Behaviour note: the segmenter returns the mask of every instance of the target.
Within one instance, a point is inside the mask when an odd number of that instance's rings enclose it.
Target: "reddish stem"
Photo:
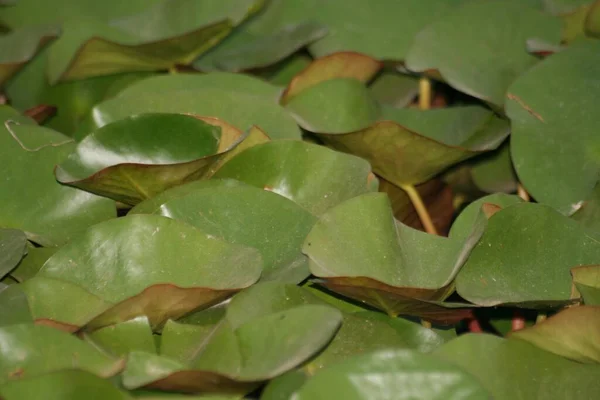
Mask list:
[[[515,310],[513,315],[512,322],[512,332],[517,331],[525,328],[525,319],[522,315],[518,310]]]
[[[476,318],[471,318],[467,320],[467,324],[469,332],[474,333],[481,333],[484,331],[483,330],[479,322]]]

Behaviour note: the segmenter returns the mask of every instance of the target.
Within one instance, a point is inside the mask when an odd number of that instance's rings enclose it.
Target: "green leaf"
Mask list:
[[[480,158],[475,160],[471,170],[471,174],[473,181],[478,188],[488,193],[502,192],[507,193],[512,193],[517,191],[518,179],[511,160],[509,143],[507,141],[498,149]]]
[[[406,62],[409,69],[420,72],[434,69],[438,70],[444,80],[456,89],[500,107],[504,104],[506,90],[513,81],[537,62],[536,57],[527,53],[525,46],[526,41],[531,38],[541,39],[552,43],[558,43],[560,39],[560,21],[520,2],[490,1],[467,2],[434,22],[418,33],[407,56]]]
[[[595,1],[591,7],[587,16],[585,20],[585,33],[590,36],[596,37],[596,38],[600,37],[600,1]]]
[[[227,71],[240,71],[266,67],[281,61],[311,43],[326,36],[328,31],[324,25],[313,22],[300,23],[287,25],[276,31],[270,32],[266,35],[254,35],[243,30],[235,32],[222,43],[204,55],[194,62],[194,67],[199,70],[206,71],[218,70]]]
[[[364,195],[347,201],[325,213],[315,225],[306,239],[303,250],[308,255],[310,269],[313,275],[324,279],[323,285],[342,294],[359,299],[394,316],[401,314],[416,315],[437,320],[440,307],[426,302],[445,300],[453,290],[451,284],[468,253],[468,248],[464,249],[461,241],[428,234],[408,227],[394,220],[387,195],[378,193]]]
[[[0,35],[0,86],[10,78],[24,66],[28,62],[50,41],[58,35],[59,31],[55,26],[34,26],[15,30],[5,35]]]
[[[600,184],[597,184],[593,191],[587,200],[583,202],[575,213],[571,215],[571,218],[579,222],[589,235],[600,240]]]
[[[291,141],[275,141],[255,146],[246,150],[233,158],[217,171],[214,178],[231,178],[279,194],[295,202],[313,214],[320,215],[328,209],[343,201],[362,194],[375,191],[378,183],[375,177],[371,174],[369,163],[355,156],[342,154],[319,146],[303,142]]]
[[[104,126],[84,138],[66,160],[56,168],[56,175],[59,182],[74,186],[130,204],[136,204],[141,201],[152,197],[170,187],[189,181],[210,177],[224,160],[227,153],[232,151],[238,146],[245,147],[243,143],[248,136],[220,121],[181,114],[143,114],[129,117]]]
[[[473,376],[451,364],[435,357],[408,350],[389,349],[357,356],[323,370],[310,379],[295,393],[294,398],[299,400],[341,398],[351,400],[358,399],[381,400],[401,397],[429,399],[480,399],[490,397]]]
[[[9,274],[17,265],[25,255],[27,252],[27,237],[22,231],[13,229],[4,229],[0,228],[0,279]]]
[[[600,60],[600,43],[594,40],[584,40],[572,44],[565,50],[551,56],[521,76],[509,89],[506,111],[512,122],[511,154],[518,176],[529,193],[539,202],[553,206],[563,213],[569,214],[576,210],[578,202],[587,198],[597,184],[600,167],[600,144],[597,133],[600,117],[594,110],[595,92],[600,89],[595,70]]]
[[[13,271],[11,271],[10,276],[17,281],[21,283],[33,277],[39,270],[46,261],[49,258],[59,249],[55,247],[36,247],[27,242],[27,254]]]
[[[600,265],[591,265],[589,266],[585,266],[574,268],[571,271],[572,278],[576,289],[582,297],[584,304],[591,306],[600,306]]]
[[[64,371],[59,371],[36,377],[8,383],[0,386],[0,396],[6,400],[19,400],[23,399],[34,400],[74,400],[84,398],[89,398],[91,394],[95,400],[130,400],[133,398],[124,391],[120,390],[107,380],[104,380],[88,372],[73,370],[66,370]]]
[[[91,333],[84,333],[84,339],[94,345],[118,357],[123,357],[133,351],[155,352],[156,350],[152,333],[148,318],[144,316],[141,316],[136,318],[99,329]]]
[[[33,319],[29,307],[27,298],[19,285],[11,285],[3,289],[0,289],[0,327],[9,326],[11,325],[33,323]]]
[[[600,363],[600,307],[588,306],[581,306],[568,308],[549,318],[529,328],[513,332],[510,337],[527,341],[542,349],[567,358],[584,363]]]
[[[397,108],[402,108],[408,106],[418,93],[418,79],[413,76],[390,71],[384,71],[370,84],[369,89],[371,95],[375,100],[381,104]]]
[[[309,274],[306,257],[301,252],[303,241],[316,220],[314,216],[290,200],[276,194],[251,186],[242,185],[230,187],[214,187],[193,192],[182,197],[164,202],[154,213],[183,221],[200,229],[212,236],[234,244],[239,244],[255,248],[260,251],[263,261],[263,272],[260,280],[275,280],[293,283],[298,283],[307,278]],[[273,224],[273,218],[277,220],[278,224]]]
[[[63,161],[76,145],[70,139],[59,133],[46,128],[36,126],[19,116],[14,116],[14,110],[0,113],[0,153],[0,157],[4,162],[4,174],[11,179],[3,179],[0,183],[0,223],[3,227],[23,230],[30,240],[46,246],[56,246],[64,243],[89,226],[115,216],[116,212],[113,201],[101,198],[79,190],[62,186],[56,182],[52,170],[55,165]]]
[[[587,235],[578,223],[563,216],[548,206],[529,203],[515,204],[497,212],[489,219],[486,231],[471,253],[456,279],[457,292],[464,298],[476,304],[487,306],[507,303],[514,304],[523,304],[531,307],[544,306],[569,302],[571,297],[570,269],[577,266],[596,263],[600,256],[600,243]]]
[[[210,305],[255,282],[260,274],[262,262],[260,254],[254,249],[221,241],[181,222],[155,215],[132,215],[96,225],[62,248],[45,263],[38,276],[67,282],[76,285],[113,306],[89,324],[88,328],[97,328],[143,315],[148,317],[153,328],[162,325],[168,318],[177,318],[192,310]],[[166,268],[176,264],[179,268]],[[69,298],[68,293],[63,295],[65,300]]]
[[[588,4],[593,3],[594,0],[544,0],[544,9],[549,13],[554,15],[558,15],[565,14],[575,11],[575,9]]]
[[[112,376],[119,372],[123,367],[122,360],[111,357],[92,346],[68,334],[48,327],[29,324],[7,326],[0,328],[0,339],[3,345],[0,349],[0,385],[15,380],[35,377],[51,372],[72,369],[77,369],[89,372],[104,378]]]
[[[502,400],[517,399],[565,399],[594,398],[600,396],[600,383],[597,378],[600,371],[600,367],[580,364],[539,349],[524,341],[513,339],[508,340],[486,334],[469,334],[463,335],[439,348],[434,354],[457,365],[471,374],[486,388],[494,399]]]

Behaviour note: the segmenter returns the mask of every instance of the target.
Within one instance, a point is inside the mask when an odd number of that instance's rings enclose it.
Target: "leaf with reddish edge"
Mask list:
[[[322,82],[336,78],[353,78],[365,83],[370,81],[379,71],[383,67],[382,63],[364,54],[353,52],[338,52],[315,60],[307,67],[293,78],[281,96],[280,102],[284,105],[301,92]]]
[[[100,308],[91,321],[87,321],[85,329],[91,330],[144,315],[148,317],[154,330],[159,327],[168,319],[180,317],[193,310],[215,304],[237,291],[254,283],[260,275],[262,268],[262,259],[257,250],[243,246],[230,244],[214,238],[182,222],[154,215],[132,215],[96,225],[63,247],[48,260],[37,276],[67,282],[111,305]],[[73,301],[68,292],[59,297],[56,293],[50,293],[59,304],[63,299],[63,308]],[[38,301],[43,301],[37,292]],[[169,268],[174,265],[179,268]]]
[[[584,363],[600,363],[600,306],[577,306],[568,308],[531,327],[510,333],[510,337],[524,340],[542,349],[561,356],[567,358]]]
[[[228,124],[215,118],[198,117],[180,114],[141,114],[124,119],[105,126],[83,139],[65,161],[57,167],[55,173],[59,182],[73,186],[129,204],[134,205],[167,189],[182,183],[210,177],[231,155],[238,146],[243,149],[269,139],[257,127],[245,134]]]
[[[596,306],[600,306],[600,265],[591,265],[589,266],[584,266],[571,269],[571,273],[573,280],[572,297],[579,297],[575,294],[578,292],[580,297],[582,298],[585,305]]]

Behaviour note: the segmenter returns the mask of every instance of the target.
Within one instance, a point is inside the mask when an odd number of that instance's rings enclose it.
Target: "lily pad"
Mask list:
[[[576,289],[582,297],[584,304],[592,306],[600,306],[600,265],[593,265],[589,266],[586,266],[574,268],[570,271],[573,278],[573,283]]]
[[[33,277],[39,270],[46,261],[49,258],[59,249],[56,247],[36,247],[29,243],[27,243],[27,254],[13,271],[11,271],[10,276],[17,281],[21,283]]]
[[[431,24],[417,34],[406,60],[407,67],[414,71],[438,70],[444,80],[456,89],[500,107],[504,104],[507,88],[517,77],[538,62],[537,58],[526,51],[525,44],[528,39],[535,38],[554,43],[560,42],[561,25],[559,20],[520,2],[492,1],[464,3]]]
[[[51,373],[32,378],[11,382],[0,386],[0,396],[6,400],[19,400],[23,399],[34,400],[55,400],[76,399],[89,397],[91,392],[96,400],[132,400],[133,398],[124,391],[119,389],[109,381],[100,378],[88,372],[73,370],[65,370]]]
[[[143,114],[133,116],[107,125],[88,135],[56,170],[56,174],[58,181],[130,204],[134,204],[154,196],[168,188],[189,181],[211,176],[226,154],[238,146],[242,146],[248,135],[243,135],[240,131],[217,120],[178,114]]]
[[[578,223],[563,216],[548,206],[529,203],[522,203],[510,206],[495,213],[489,220],[485,232],[456,278],[456,290],[462,297],[476,304],[487,306],[510,303],[538,307],[568,303],[571,299],[570,269],[574,267],[594,263],[600,258],[600,243],[587,235]]]
[[[443,301],[453,292],[451,283],[464,262],[469,249],[463,249],[463,242],[429,234],[412,229],[394,220],[388,198],[383,194],[367,194],[347,201],[325,213],[315,225],[306,239],[303,250],[308,255],[310,269],[313,275],[324,279],[323,285],[333,290],[368,303],[392,315],[404,314],[415,315],[436,320],[440,307],[426,301]],[[447,309],[448,314],[452,314],[452,309]]]
[[[155,213],[163,216],[180,220],[192,225],[212,236],[230,243],[239,244],[255,248],[260,251],[263,261],[263,272],[260,280],[278,280],[297,284],[309,276],[307,261],[301,250],[305,238],[316,220],[314,216],[294,202],[276,194],[251,186],[241,185],[230,187],[216,187],[192,192],[183,197],[164,202]]]
[[[23,230],[30,240],[46,246],[56,246],[64,243],[91,225],[116,216],[116,212],[113,201],[101,198],[79,190],[62,186],[56,182],[52,172],[53,167],[64,160],[75,146],[71,139],[59,133],[46,128],[36,126],[13,111],[6,111],[0,117],[0,158],[5,159],[4,172],[11,179],[3,179],[0,183],[0,223],[3,227]]]
[[[593,111],[594,92],[600,89],[595,71],[600,60],[600,43],[595,40],[583,40],[572,44],[565,50],[551,56],[519,77],[509,89],[506,111],[512,122],[511,154],[518,176],[529,193],[539,202],[550,205],[567,215],[576,210],[579,202],[588,198],[597,183],[600,169],[600,144],[597,133],[600,116]],[[556,95],[564,92],[571,93],[565,97]]]
[[[3,289],[0,289],[0,327],[21,324],[33,323],[33,319],[29,307],[27,298],[19,285],[11,285]]]
[[[88,333],[84,333],[85,340],[117,357],[123,357],[133,351],[137,351],[156,352],[152,331],[148,318],[144,316],[141,316],[136,318],[99,329],[94,332]]]
[[[600,395],[600,383],[597,378],[600,371],[600,365],[584,365],[544,351],[524,341],[513,339],[506,339],[486,334],[467,334],[449,342],[434,352],[434,354],[454,364],[473,375],[489,392],[494,399],[571,398],[594,398]]]
[[[352,400],[358,399],[381,400],[403,396],[407,398],[438,399],[480,399],[489,397],[488,393],[472,375],[450,363],[433,356],[407,350],[389,349],[357,356],[323,370],[307,381],[294,395],[297,400],[341,398]]]
[[[513,332],[510,337],[527,341],[542,349],[567,358],[584,363],[600,363],[600,307],[588,306],[581,306],[568,308],[549,318],[529,328]]]
[[[101,351],[69,334],[48,327],[29,324],[7,326],[0,328],[0,337],[4,346],[0,349],[0,384],[16,380],[38,376],[51,372],[69,369],[78,369],[90,372],[104,378],[112,376],[119,372],[124,366],[122,360],[111,357]]]
[[[343,154],[312,144],[296,141],[276,141],[255,146],[240,153],[225,164],[215,173],[214,177],[234,179],[281,195],[295,202],[313,214],[319,215],[340,202],[359,195],[377,190],[378,182],[371,172],[369,163],[357,157]]]
[[[89,329],[97,328],[143,315],[148,317],[153,328],[162,325],[168,318],[177,318],[195,309],[214,304],[256,281],[261,273],[262,259],[256,250],[215,239],[188,225],[172,219],[151,215],[133,215],[96,225],[62,248],[46,262],[37,276],[66,282],[77,286],[113,306],[87,324]],[[53,295],[57,300],[70,298],[68,292],[60,297]],[[179,268],[169,268],[175,265]]]
[[[27,245],[27,237],[22,231],[13,229],[0,229],[0,279],[10,273],[18,264],[27,252],[26,243]]]

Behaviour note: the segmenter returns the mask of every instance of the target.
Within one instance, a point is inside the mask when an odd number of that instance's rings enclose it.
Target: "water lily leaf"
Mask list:
[[[255,249],[227,243],[209,236],[182,222],[154,215],[132,215],[96,225],[62,248],[45,263],[38,276],[67,282],[75,285],[113,306],[87,325],[90,330],[143,315],[148,317],[153,328],[162,325],[168,318],[177,318],[195,309],[212,305],[256,281],[260,275],[262,263],[260,255]],[[176,264],[178,268],[166,268]],[[66,292],[64,299],[70,297]],[[138,248],[145,248],[141,253]]]
[[[531,307],[544,306],[569,302],[571,298],[571,286],[569,274],[571,268],[597,262],[600,256],[600,243],[587,235],[578,223],[563,216],[548,206],[529,203],[513,205],[499,211],[492,215],[483,236],[474,248],[456,280],[456,291],[464,298],[476,304],[487,306],[507,303],[514,304],[525,304]]]
[[[85,371],[71,370],[65,370],[50,373],[32,378],[15,381],[0,386],[0,396],[6,400],[18,400],[22,399],[35,400],[56,400],[75,399],[89,397],[91,392],[96,400],[132,400],[133,398],[124,391],[120,390],[110,382]]]
[[[148,318],[144,316],[141,316],[136,318],[99,329],[94,332],[88,333],[84,333],[84,339],[115,356],[122,357],[133,351],[143,351],[152,353],[156,351],[151,327]]]
[[[572,44],[565,50],[551,56],[521,76],[509,89],[506,111],[512,122],[511,153],[517,174],[527,190],[538,202],[548,204],[567,214],[574,211],[578,202],[588,197],[598,181],[598,172],[600,168],[600,143],[596,132],[600,117],[593,111],[594,91],[600,88],[595,70],[600,60],[600,43],[594,40],[583,40]],[[565,91],[578,94],[566,98],[556,95]],[[561,112],[556,111],[557,104]]]
[[[471,173],[473,181],[478,188],[486,192],[491,193],[501,192],[508,193],[512,193],[517,191],[518,179],[511,160],[509,143],[507,142],[498,149],[476,160],[472,166]]]
[[[571,218],[579,222],[586,230],[589,235],[600,240],[600,183],[594,189],[589,198],[583,202],[575,213],[571,215]]]
[[[310,275],[306,258],[301,251],[304,240],[316,220],[314,216],[294,202],[274,193],[250,186],[241,185],[230,187],[213,187],[209,189],[198,190],[185,196],[164,202],[155,213],[163,216],[180,220],[199,228],[206,233],[230,243],[239,244],[255,248],[260,251],[263,261],[263,272],[260,280],[277,280],[298,284]],[[273,218],[278,219],[278,224],[271,223]]]
[[[560,21],[521,2],[485,1],[483,2],[466,2],[431,24],[417,34],[406,60],[407,67],[414,71],[438,70],[445,81],[458,90],[501,107],[504,103],[507,87],[522,73],[539,61],[525,50],[526,39],[536,38],[557,44],[560,40]]]
[[[426,301],[444,301],[453,290],[451,284],[467,254],[462,242],[414,230],[394,220],[387,195],[377,193],[365,195],[349,200],[330,210],[321,217],[307,237],[303,249],[309,258],[309,266],[312,274],[325,280],[321,284],[332,290],[363,301],[392,315],[405,314],[437,319],[436,315],[443,307]],[[447,309],[448,314],[453,314],[452,309]]]
[[[309,377],[302,370],[292,370],[269,381],[266,386],[262,389],[260,400],[286,400],[291,398],[294,394],[306,381]]]
[[[592,306],[600,306],[600,266],[596,265],[589,266],[586,266],[574,268],[570,271],[573,278],[573,283],[576,289],[580,294],[583,300],[584,304]]]
[[[80,340],[73,336],[48,327],[29,324],[20,324],[0,328],[0,337],[4,345],[0,350],[0,384],[15,380],[33,377],[56,371],[68,369],[78,369],[90,372],[104,378],[112,376],[119,372],[124,366],[122,361],[107,355],[93,346]]]
[[[397,108],[407,107],[418,94],[418,78],[414,76],[399,73],[390,71],[384,71],[375,78],[369,87],[370,94],[375,100],[382,104]]]
[[[282,95],[280,100],[282,104],[287,104],[296,96],[308,89],[326,81],[339,78],[352,78],[364,83],[368,82],[376,75],[383,65],[382,63],[366,55],[354,52],[340,52],[314,60],[310,65],[294,77]]]
[[[170,187],[189,181],[211,176],[226,154],[242,143],[248,137],[236,129],[218,120],[179,114],[143,114],[129,117],[105,126],[87,136],[76,148],[63,163],[56,168],[56,174],[58,181],[102,195],[107,196],[128,204],[134,204],[151,197]]]
[[[10,78],[38,53],[46,44],[59,35],[59,29],[54,26],[33,26],[33,27],[18,29],[4,35],[0,36],[0,86]]]
[[[489,397],[486,391],[473,376],[452,364],[436,357],[408,350],[387,349],[381,351],[359,355],[323,370],[310,379],[293,396],[299,400],[314,399],[326,399],[338,396],[345,399],[366,399],[381,400],[405,395],[414,398],[441,399],[480,399]]]
[[[287,86],[293,78],[312,63],[312,57],[302,53],[298,53],[293,55],[287,59],[265,70],[263,70],[266,78],[270,83],[281,86]],[[258,73],[260,76],[260,71]]]
[[[0,229],[0,279],[10,273],[17,265],[25,255],[27,252],[27,238],[24,232],[14,229]]]
[[[340,202],[359,195],[377,190],[378,182],[371,172],[368,162],[357,157],[336,152],[317,145],[296,141],[276,141],[255,146],[240,153],[220,168],[215,174],[215,178],[231,178],[279,194],[295,202],[315,215],[319,215]]]
[[[506,339],[486,334],[465,334],[440,347],[434,354],[457,365],[474,376],[489,392],[494,399],[502,399],[563,398],[567,399],[584,398],[594,398],[600,395],[600,383],[597,378],[600,368],[595,365],[586,365],[572,361],[542,350],[524,341],[513,339]]]
[[[486,151],[496,149],[507,136],[510,128],[506,120],[498,117],[492,112],[480,106],[468,106],[424,111],[413,109],[396,109],[389,107],[383,107],[383,117],[372,125],[360,131],[341,135],[328,132],[318,135],[327,144],[341,151],[352,153],[368,160],[376,173],[397,186],[418,184],[430,179],[452,165]]]
[[[36,247],[27,242],[27,254],[13,271],[11,271],[10,276],[17,281],[21,283],[31,278],[35,275],[50,256],[51,256],[59,249],[56,247]]]
[[[46,246],[60,245],[76,235],[89,226],[104,220],[114,217],[116,213],[113,201],[101,198],[79,190],[62,186],[56,182],[52,172],[53,167],[64,160],[76,145],[69,138],[59,133],[46,128],[35,126],[20,117],[14,118],[9,115],[13,112],[5,112],[0,117],[0,158],[5,159],[4,172],[11,179],[3,179],[0,185],[0,202],[3,206],[0,212],[0,223],[3,227],[23,230],[29,239]]]
[[[33,319],[29,307],[27,299],[21,288],[17,285],[10,285],[7,288],[0,290],[0,327],[19,324],[33,323]]]
[[[529,328],[513,332],[510,337],[524,340],[542,349],[567,358],[584,363],[600,363],[600,307],[588,306],[580,306],[568,308]]]
[[[341,314],[334,309],[318,305],[305,305],[252,320],[236,328],[224,322],[190,363],[186,364],[164,357],[158,357],[134,352],[123,375],[124,386],[130,388],[143,386],[164,390],[205,391],[246,392],[256,386],[260,382],[281,374],[302,363],[327,344],[338,328],[341,322]],[[183,340],[180,344],[189,344],[188,340]],[[190,334],[192,327],[184,333]],[[189,352],[194,352],[194,348],[189,348]],[[195,347],[205,344],[200,342]]]
[[[194,62],[194,67],[199,70],[206,71],[218,70],[227,71],[241,71],[266,67],[281,61],[311,43],[326,36],[328,31],[324,25],[309,21],[302,23],[287,25],[276,31],[270,32],[266,35],[254,35],[243,30],[236,32],[221,44],[202,56]]]

